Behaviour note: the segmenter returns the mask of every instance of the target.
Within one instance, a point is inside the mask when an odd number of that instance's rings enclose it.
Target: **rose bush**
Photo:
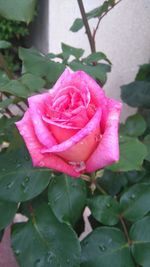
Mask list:
[[[119,159],[118,135],[118,122],[122,104],[105,96],[103,89],[88,75],[85,72],[81,71],[74,72],[67,68],[51,90],[45,93],[32,96],[28,100],[29,106],[23,118],[18,122],[16,124],[26,144],[32,158],[33,164],[35,166],[45,167],[69,174],[70,176],[79,177],[82,172],[92,172],[113,163]]]

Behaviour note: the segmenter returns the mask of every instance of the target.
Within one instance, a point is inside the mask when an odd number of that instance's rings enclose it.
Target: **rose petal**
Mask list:
[[[54,137],[45,124],[42,118],[43,115],[45,111],[44,112],[44,107],[45,101],[49,98],[49,94],[47,93],[43,93],[45,94],[41,94],[33,96],[29,98],[28,97],[29,106],[29,110],[34,128],[37,137],[42,144],[47,147],[50,147],[57,143]]]
[[[50,93],[54,95],[55,95],[58,90],[61,90],[61,88],[69,86],[75,86],[76,88],[80,88],[80,91],[84,92],[85,90],[85,88],[89,90],[90,91],[91,103],[96,105],[97,106],[101,106],[105,105],[106,101],[105,98],[105,94],[103,90],[92,77],[87,74],[83,71],[79,71],[73,72],[71,69],[67,68],[62,74],[58,80],[55,84],[52,90],[50,90]]]
[[[58,157],[58,156],[51,153],[43,154],[41,152],[42,147],[43,147],[39,142],[35,134],[33,125],[29,111],[26,111],[23,118],[18,122],[16,124],[17,127],[23,137],[27,147],[29,151],[32,158],[33,164],[34,166],[45,167],[53,169],[60,172],[63,172],[71,176],[78,177],[80,176],[80,173],[75,171],[72,166],[68,164],[62,159]]]
[[[61,156],[72,161],[72,160],[77,161],[85,159],[90,155],[93,150],[97,146],[97,142],[96,141],[94,142],[93,140],[95,136],[96,135],[100,133],[100,123],[101,113],[101,109],[99,108],[96,112],[92,119],[88,122],[86,126],[69,139],[64,142],[60,143],[62,144],[55,145],[50,148],[46,149],[42,149],[42,153],[52,152],[59,153],[61,152]],[[78,145],[79,141],[81,143]]]
[[[92,172],[98,169],[104,168],[104,167],[113,163],[119,160],[119,155],[118,134],[118,123],[121,109],[122,105],[118,102],[111,99],[109,99],[107,108],[108,114],[105,132],[104,133],[101,141],[96,149],[89,159],[87,160],[86,165],[86,171],[88,172]]]

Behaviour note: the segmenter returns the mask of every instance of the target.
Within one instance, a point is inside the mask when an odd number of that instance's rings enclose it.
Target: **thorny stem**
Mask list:
[[[121,2],[123,0],[118,0],[118,2],[114,3],[114,5],[109,8],[103,15],[99,17],[96,27],[93,32],[93,36],[92,37],[94,41],[95,44],[95,37],[100,24],[101,20],[106,16],[108,12],[112,10],[115,6]]]
[[[83,21],[86,31],[86,32],[89,42],[91,50],[92,53],[96,52],[95,42],[93,37],[92,36],[92,35],[89,25],[86,15],[84,7],[82,0],[77,0],[78,2],[78,3],[82,17]]]
[[[127,240],[129,245],[131,245],[132,241],[130,239],[126,225],[122,216],[121,214],[119,217],[119,218],[122,226]]]

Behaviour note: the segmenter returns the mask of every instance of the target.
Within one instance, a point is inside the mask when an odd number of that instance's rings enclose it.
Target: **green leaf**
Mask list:
[[[143,160],[145,159],[147,152],[145,145],[138,140],[138,139],[130,137],[121,136],[120,139],[120,159],[118,163],[114,164],[107,168],[113,171],[125,171],[140,170],[142,166]]]
[[[149,267],[150,259],[150,220],[150,216],[148,216],[138,221],[134,224],[132,226],[130,232],[130,237],[132,240],[132,253],[134,258],[137,263],[144,267]]]
[[[73,61],[68,65],[75,71],[80,69],[88,73],[90,75],[95,79],[98,79],[103,85],[106,82],[107,78],[107,72],[110,72],[111,68],[110,69],[110,65],[106,64],[97,64],[96,66],[86,65],[85,65],[78,61],[75,60]]]
[[[11,47],[13,45],[9,42],[4,40],[0,40],[0,49],[7,49]]]
[[[14,99],[8,98],[6,99],[4,99],[4,100],[0,102],[0,109],[4,109],[8,107],[9,105],[13,103]]]
[[[90,11],[86,13],[87,20],[93,19],[94,18],[101,17],[104,13],[108,12],[109,8],[110,7],[114,5],[114,2],[111,0],[107,0],[109,1],[105,1],[102,5],[97,7]],[[80,30],[84,25],[83,20],[81,18],[77,18],[73,23],[73,24],[70,28],[70,29],[72,32],[76,32]]]
[[[21,83],[27,87],[29,91],[27,96],[29,96],[31,93],[40,91],[44,86],[45,85],[45,81],[41,78],[35,75],[28,73],[25,74],[18,80],[22,82]]]
[[[8,77],[4,71],[0,70],[0,88],[4,86],[5,84],[9,82],[9,78]]]
[[[150,82],[142,81],[136,81],[126,85],[122,86],[121,89],[121,97],[123,101],[127,104],[132,107],[145,108],[150,108]]]
[[[64,223],[60,223],[54,215],[50,208],[47,204],[42,204],[39,208],[34,211],[33,210],[32,219],[27,222],[28,223],[17,224],[13,226],[12,239],[12,246],[15,253],[17,259],[21,267],[34,266],[51,267],[59,267],[57,266],[66,267],[66,266],[73,267],[80,267],[80,246],[77,238],[74,232],[68,225]]]
[[[66,221],[74,225],[81,215],[85,206],[86,200],[86,188],[85,183],[83,180],[79,179],[75,179],[63,174],[53,178],[50,183],[48,191],[48,197],[50,205],[53,211],[57,218],[61,221]]]
[[[35,75],[28,73],[26,74],[25,74],[20,78],[17,80],[11,80],[3,86],[0,89],[1,92],[6,92],[12,95],[14,95],[18,97],[25,98],[26,98],[33,94],[33,92],[40,91],[43,87],[45,83],[45,82],[42,78],[38,77]]]
[[[24,85],[18,80],[10,80],[9,82],[2,87],[0,89],[1,92],[6,92],[12,95],[14,95],[20,97],[26,98],[28,94],[28,88]]]
[[[42,192],[47,186],[49,182],[51,174],[50,175],[50,170],[42,168],[33,168],[30,158],[26,149],[20,140],[18,134],[16,137],[16,143],[14,140],[11,148],[5,153],[0,154],[0,199],[16,202],[25,201],[34,197]]]
[[[124,134],[130,136],[136,137],[140,136],[145,132],[146,128],[146,123],[142,115],[141,115],[137,113],[138,114],[133,115],[128,117],[126,121],[121,130],[121,134]]]
[[[65,69],[65,65],[64,64],[55,62],[51,60],[50,59],[49,57],[39,52],[35,49],[31,48],[31,49],[20,48],[19,51],[19,57],[23,62],[24,71],[41,77],[46,78],[47,81],[53,84],[54,83],[55,83],[61,74],[64,70]]]
[[[28,23],[32,20],[35,10],[35,8],[36,0],[15,0],[11,1],[7,0],[0,0],[0,15],[6,18],[7,19],[18,21],[23,21]]]
[[[110,196],[104,196],[100,195],[102,196],[96,196],[90,199],[89,198],[87,203],[90,209],[92,214],[95,218],[95,219],[103,224],[108,225],[114,225],[118,223],[119,217],[119,205],[117,201],[113,198]]]
[[[78,19],[74,19],[76,20],[74,21],[72,26],[70,27],[70,31],[75,32],[79,31],[83,26],[83,20],[80,18],[76,18]]]
[[[90,64],[94,62],[98,62],[102,60],[107,61],[110,65],[111,63],[107,57],[103,52],[96,52],[91,54],[90,55],[83,59],[83,62],[87,63],[85,64]]]
[[[113,266],[118,267],[125,266],[130,267],[134,267],[134,264],[130,255],[130,253],[128,245],[123,234],[119,229],[111,227],[99,227],[101,228],[97,228],[81,242],[82,252],[81,263],[81,267],[109,267],[113,265]]]
[[[0,215],[1,213],[0,222],[0,230],[4,229],[7,225],[11,223],[17,210],[17,203],[7,202],[9,201],[4,201],[0,200]]]
[[[136,77],[136,80],[139,81],[149,81],[150,83],[150,64],[143,64],[145,65],[141,65]]]
[[[150,200],[150,184],[146,183],[142,183],[134,185],[127,190],[122,196],[120,200],[120,203],[123,216],[130,221],[135,221],[141,218],[145,215],[150,211],[150,204],[149,206]]]
[[[112,196],[115,196],[121,189],[121,188],[126,186],[127,182],[127,181],[124,171],[123,173],[117,172],[113,172],[105,169],[104,173],[102,177],[100,177],[96,180],[99,185],[107,192]]]
[[[150,134],[149,134],[146,136],[145,137],[143,141],[147,149],[147,153],[148,152],[145,158],[146,160],[150,161]]]
[[[68,60],[71,55],[78,59],[83,55],[84,51],[84,50],[80,48],[76,48],[63,43],[61,45],[63,53],[63,58],[67,60]]]

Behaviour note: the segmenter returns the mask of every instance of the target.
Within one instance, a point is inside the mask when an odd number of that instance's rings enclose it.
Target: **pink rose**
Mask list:
[[[92,172],[102,168],[113,163],[119,159],[118,135],[118,124],[121,107],[121,103],[106,97],[103,90],[100,87],[92,78],[82,71],[73,72],[69,69],[66,69],[51,90],[46,93],[40,94],[33,96],[28,99],[29,107],[21,120],[15,124],[23,137],[32,158],[33,166],[47,167],[67,174],[78,178],[82,172]]]

